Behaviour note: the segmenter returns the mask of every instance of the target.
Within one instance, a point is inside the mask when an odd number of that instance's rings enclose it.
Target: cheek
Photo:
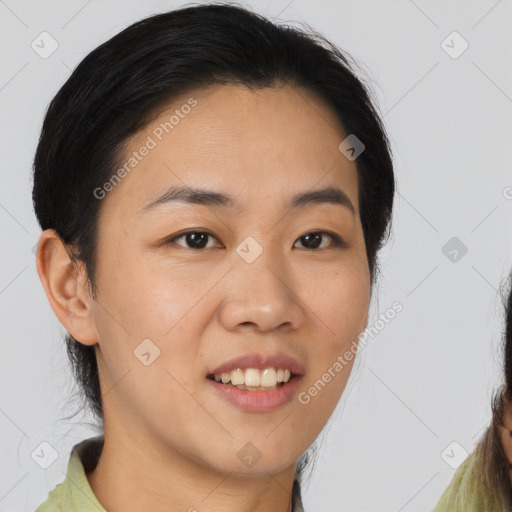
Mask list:
[[[179,410],[180,424],[187,425],[194,421],[201,412],[196,402],[190,399],[189,392],[193,393],[197,384],[197,374],[193,373],[199,347],[194,341],[200,339],[200,323],[194,320],[201,314],[201,289],[204,296],[204,290],[184,272],[167,272],[153,268],[148,263],[132,261],[127,258],[113,268],[107,279],[103,280],[102,295],[99,300],[96,323],[101,339],[101,351],[104,362],[103,377],[105,390],[113,390],[107,394],[105,405],[112,410],[136,411],[137,417],[163,425],[171,425]],[[182,427],[174,426],[177,431]]]
[[[201,312],[201,297],[205,292],[204,287],[184,271],[173,270],[172,274],[161,267],[156,268],[144,260],[127,257],[113,265],[104,265],[98,281],[101,285],[99,300],[95,315],[95,321],[100,337],[101,350],[107,371],[108,389],[130,371],[126,381],[137,382],[141,390],[160,389],[164,385],[169,389],[176,387],[171,375],[175,375],[182,384],[192,380],[191,370],[197,355],[198,345],[190,341],[201,338],[197,332],[200,327],[199,322],[189,320]],[[147,366],[143,363],[153,361]]]
[[[335,269],[331,266],[325,274],[317,274],[315,281],[307,281],[302,290],[302,295],[310,308],[315,327],[311,335],[314,348],[310,353],[310,371],[305,383],[305,391],[307,395],[302,403],[309,402],[305,407],[315,408],[315,414],[311,414],[306,420],[313,429],[328,418],[336,406],[345,388],[355,362],[359,335],[365,328],[370,299],[370,279],[368,269],[355,260],[346,261]]]
[[[101,301],[113,311],[110,321],[115,320],[124,328],[124,336],[129,335],[133,340],[147,338],[158,340],[166,337],[183,324],[205,292],[205,282],[209,282],[207,276],[202,276],[197,272],[192,272],[184,266],[171,268],[161,262],[154,264],[149,259],[128,257],[114,266],[103,281]]]
[[[343,260],[339,265],[326,265],[322,267],[316,268],[314,272],[305,272],[307,279],[302,278],[299,295],[303,300],[321,330],[323,338],[328,346],[330,342],[338,348],[346,342],[348,338],[358,335],[364,327],[370,302],[371,284],[367,266],[361,265],[358,259]]]

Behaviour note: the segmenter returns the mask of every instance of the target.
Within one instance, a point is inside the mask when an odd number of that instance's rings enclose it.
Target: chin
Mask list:
[[[223,450],[223,455],[216,456],[210,451],[202,461],[216,471],[227,474],[231,473],[235,475],[251,478],[267,477],[270,475],[278,474],[286,470],[291,466],[295,466],[299,457],[295,458],[291,453],[286,456],[270,448],[263,450],[256,449],[256,443],[249,442],[241,446],[237,451],[233,452],[233,456],[227,456],[227,451]],[[268,451],[268,455],[264,456],[266,451]]]

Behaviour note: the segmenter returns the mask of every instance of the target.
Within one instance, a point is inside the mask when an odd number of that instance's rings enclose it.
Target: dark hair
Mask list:
[[[220,3],[186,7],[148,17],[133,24],[96,48],[83,59],[50,103],[46,113],[34,161],[33,203],[42,230],[54,229],[67,247],[73,262],[84,262],[93,298],[96,292],[95,273],[97,224],[101,201],[94,199],[93,191],[107,182],[119,165],[124,143],[158,115],[158,111],[179,95],[217,84],[242,84],[250,88],[278,87],[289,84],[324,100],[340,121],[347,135],[354,134],[364,143],[365,149],[357,158],[360,214],[371,276],[374,283],[378,251],[389,234],[395,185],[390,145],[366,84],[356,76],[349,62],[354,60],[310,28],[311,33],[275,23],[238,5]],[[95,350],[67,335],[66,344],[75,377],[93,413],[103,425],[103,413]]]
[[[504,383],[495,394],[492,401],[492,417],[491,422],[477,446],[476,451],[479,460],[477,480],[479,481],[480,487],[484,489],[484,496],[489,497],[496,501],[496,506],[507,506],[506,510],[512,510],[512,488],[509,473],[510,464],[501,441],[500,429],[506,429],[505,416],[512,406],[512,274],[510,274],[508,285],[508,297],[504,298],[505,314],[505,329],[503,337],[503,357]],[[509,430],[508,435],[512,435]]]

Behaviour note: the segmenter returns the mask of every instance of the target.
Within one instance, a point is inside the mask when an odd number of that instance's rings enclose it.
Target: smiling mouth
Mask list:
[[[226,372],[218,374],[208,374],[207,378],[221,384],[243,390],[252,391],[271,391],[282,387],[296,377],[290,370],[281,368],[276,369],[272,368],[266,368],[261,371],[255,368],[250,368],[243,370],[239,368],[230,372]]]

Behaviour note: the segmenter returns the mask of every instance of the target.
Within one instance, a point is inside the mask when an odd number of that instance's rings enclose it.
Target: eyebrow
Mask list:
[[[226,194],[216,191],[202,188],[186,186],[172,186],[162,194],[155,199],[151,201],[142,208],[143,211],[149,210],[161,205],[176,201],[192,204],[197,204],[207,206],[235,209],[238,205],[236,199]],[[346,193],[339,188],[333,186],[329,186],[324,188],[299,193],[293,196],[289,202],[288,207],[294,209],[306,206],[312,204],[320,204],[324,203],[331,204],[340,205],[349,209],[355,215],[355,208]]]

